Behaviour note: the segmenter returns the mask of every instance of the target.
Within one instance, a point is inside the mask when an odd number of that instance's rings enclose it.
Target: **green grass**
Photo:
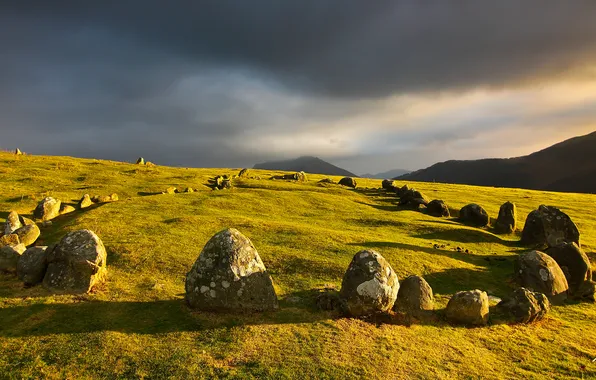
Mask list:
[[[518,244],[519,235],[497,236],[488,229],[468,228],[451,219],[434,218],[418,212],[397,210],[394,197],[378,189],[380,180],[358,180],[358,190],[316,183],[325,176],[309,175],[306,183],[266,179],[279,172],[250,170],[263,179],[237,179],[232,190],[213,191],[206,186],[209,178],[218,174],[237,174],[238,169],[149,168],[125,163],[64,157],[18,156],[0,152],[0,221],[12,210],[29,216],[38,201],[49,194],[73,205],[85,192],[91,195],[117,193],[121,200],[55,218],[53,226],[42,229],[42,244],[56,243],[67,231],[86,228],[96,231],[108,249],[108,282],[85,296],[51,295],[40,286],[26,289],[14,276],[0,274],[0,378],[510,378],[596,378],[595,304],[579,303],[554,308],[546,319],[534,325],[509,325],[495,322],[484,328],[456,327],[444,322],[440,314],[453,292],[478,288],[500,298],[512,290],[513,259],[525,249]],[[193,312],[184,305],[184,277],[206,242],[215,233],[226,227],[236,227],[253,241],[272,276],[282,306],[277,312],[224,314]],[[341,278],[355,252],[364,248],[376,249],[387,259],[401,279],[413,274],[423,275],[434,289],[438,310],[436,319],[411,325],[369,323],[316,310],[314,299],[315,290],[328,286],[340,288]],[[582,233],[582,244],[592,261],[596,260],[596,196],[417,182],[414,186],[431,198],[444,199],[454,210],[472,202],[480,204],[495,218],[502,202],[516,202],[522,227],[526,215],[541,204],[558,206],[572,217]],[[169,195],[156,194],[170,186],[197,188],[196,193]],[[457,246],[472,250],[469,254],[454,251]],[[433,249],[434,243],[445,244],[445,249]],[[504,261],[486,259],[501,256]]]

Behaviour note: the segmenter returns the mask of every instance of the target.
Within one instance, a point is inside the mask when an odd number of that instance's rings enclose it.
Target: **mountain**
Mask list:
[[[436,164],[428,168],[398,177],[397,179],[404,180],[436,182],[501,187],[521,188],[567,192],[596,193],[596,132],[587,135],[572,138],[540,151],[527,156],[505,159],[488,159],[461,161],[448,161]]]
[[[331,175],[357,177],[356,175],[344,169],[338,167],[316,157],[310,156],[304,156],[295,159],[282,161],[274,161],[257,164],[252,168],[257,169],[275,170],[286,171],[295,171],[293,172],[303,171],[307,173]]]
[[[362,175],[361,177],[365,178],[382,179],[388,179],[398,177],[407,174],[411,172],[410,170],[400,169],[395,169],[375,174],[373,174],[367,173]]]

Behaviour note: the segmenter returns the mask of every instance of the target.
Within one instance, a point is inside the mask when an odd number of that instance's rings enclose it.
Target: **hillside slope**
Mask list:
[[[448,161],[399,177],[400,180],[428,181],[486,186],[522,188],[555,191],[590,193],[596,193],[596,132],[587,135],[573,138],[528,156],[506,159],[487,159],[467,161]]]
[[[400,169],[394,169],[392,170],[391,170],[374,174],[368,173],[362,175],[361,177],[365,178],[380,179],[389,179],[405,175],[411,172],[410,170]]]
[[[274,161],[262,163],[254,165],[253,169],[276,170],[295,172],[303,171],[307,173],[356,177],[356,175],[344,169],[338,167],[316,157],[308,156],[305,156],[294,159],[281,161]]]
[[[230,190],[213,191],[205,185],[214,175],[237,174],[234,170],[149,167],[117,162],[63,157],[21,156],[0,152],[0,223],[12,209],[28,217],[38,201],[49,194],[73,205],[83,195],[118,193],[120,200],[60,216],[48,227],[42,228],[39,244],[55,244],[66,232],[86,228],[96,232],[107,248],[108,282],[85,296],[53,295],[39,286],[27,288],[12,275],[0,274],[0,378],[304,378],[347,379],[428,378],[596,378],[596,336],[586,332],[593,331],[596,309],[593,304],[580,303],[554,307],[545,320],[531,325],[512,326],[493,321],[485,328],[466,328],[447,324],[441,315],[450,297],[457,291],[479,288],[498,298],[510,293],[514,258],[526,248],[518,246],[518,235],[496,236],[490,230],[465,227],[453,219],[438,219],[419,212],[397,210],[394,196],[378,189],[380,180],[360,179],[357,190],[319,182],[323,175],[309,175],[307,182],[262,180],[267,172],[256,171],[256,178],[238,178]],[[273,279],[281,309],[265,313],[208,313],[189,310],[184,301],[184,278],[210,236],[227,227],[235,227],[251,239]],[[435,291],[436,317],[425,321],[378,323],[343,317],[317,309],[315,299],[323,287],[341,287],[342,277],[355,253],[363,249],[375,249],[385,257],[401,280],[410,275],[423,275]],[[515,201],[522,217],[542,203],[559,206],[573,218],[582,233],[582,243],[593,262],[596,258],[596,215],[592,213],[595,195],[419,183],[415,186],[430,197],[444,199],[454,209],[476,201],[495,217],[503,201]],[[197,193],[159,194],[168,186],[194,187]],[[465,247],[470,253],[458,252],[454,247]],[[446,248],[434,249],[434,243]]]

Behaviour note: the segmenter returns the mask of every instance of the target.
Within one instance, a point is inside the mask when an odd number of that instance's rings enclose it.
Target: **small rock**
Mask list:
[[[186,193],[193,193],[195,190],[193,188],[189,187],[188,187],[183,191]]]
[[[16,148],[15,151],[15,155],[21,155],[23,154],[19,148]]]
[[[75,211],[75,209],[74,207],[63,203],[61,206],[60,210],[60,214],[62,215],[70,213]]]
[[[165,190],[165,194],[175,194],[177,190],[177,188],[175,187],[169,187]]]
[[[118,194],[116,193],[112,193],[110,196],[110,201],[114,202],[119,200]]]
[[[446,316],[449,321],[467,325],[487,325],[489,314],[489,302],[487,293],[479,290],[474,290],[472,291],[461,291],[455,294],[450,300],[446,308]]]
[[[139,157],[136,162],[137,165],[145,165],[145,161],[143,157]]]
[[[41,226],[45,228],[52,226],[53,222],[52,224],[52,221],[45,221],[41,223]]]
[[[0,247],[8,245],[15,245],[20,244],[20,240],[17,234],[8,234],[10,235],[6,235],[0,236]]]
[[[29,246],[35,243],[35,241],[39,238],[40,234],[40,230],[38,226],[34,224],[35,225],[27,225],[20,228],[13,232],[18,236],[21,243],[28,247]]]
[[[79,208],[82,209],[89,207],[94,204],[89,195],[90,194],[84,194],[84,195],[79,202]]]
[[[487,212],[480,206],[476,204],[470,204],[463,207],[460,211],[459,218],[462,223],[473,226],[480,227],[486,227],[489,223],[489,217]]]

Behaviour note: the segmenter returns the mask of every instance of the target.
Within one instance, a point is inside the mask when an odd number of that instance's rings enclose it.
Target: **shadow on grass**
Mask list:
[[[141,196],[146,196],[159,195],[163,193],[161,192],[147,192],[141,191],[136,193],[138,194],[136,195]]]
[[[77,223],[77,219],[86,213],[110,203],[109,201],[108,203],[101,203],[95,204],[83,209],[77,209],[69,213],[57,216],[51,220],[52,224],[46,227],[40,227],[41,230],[40,239],[37,244],[40,245],[46,245],[56,243],[66,234],[66,230]]]
[[[483,242],[500,244],[507,247],[522,247],[519,241],[506,240],[483,229],[461,228],[460,229],[442,230],[412,236],[428,240],[436,240],[451,241],[463,244],[468,243],[481,243]],[[453,225],[453,223],[445,222],[437,222]]]

